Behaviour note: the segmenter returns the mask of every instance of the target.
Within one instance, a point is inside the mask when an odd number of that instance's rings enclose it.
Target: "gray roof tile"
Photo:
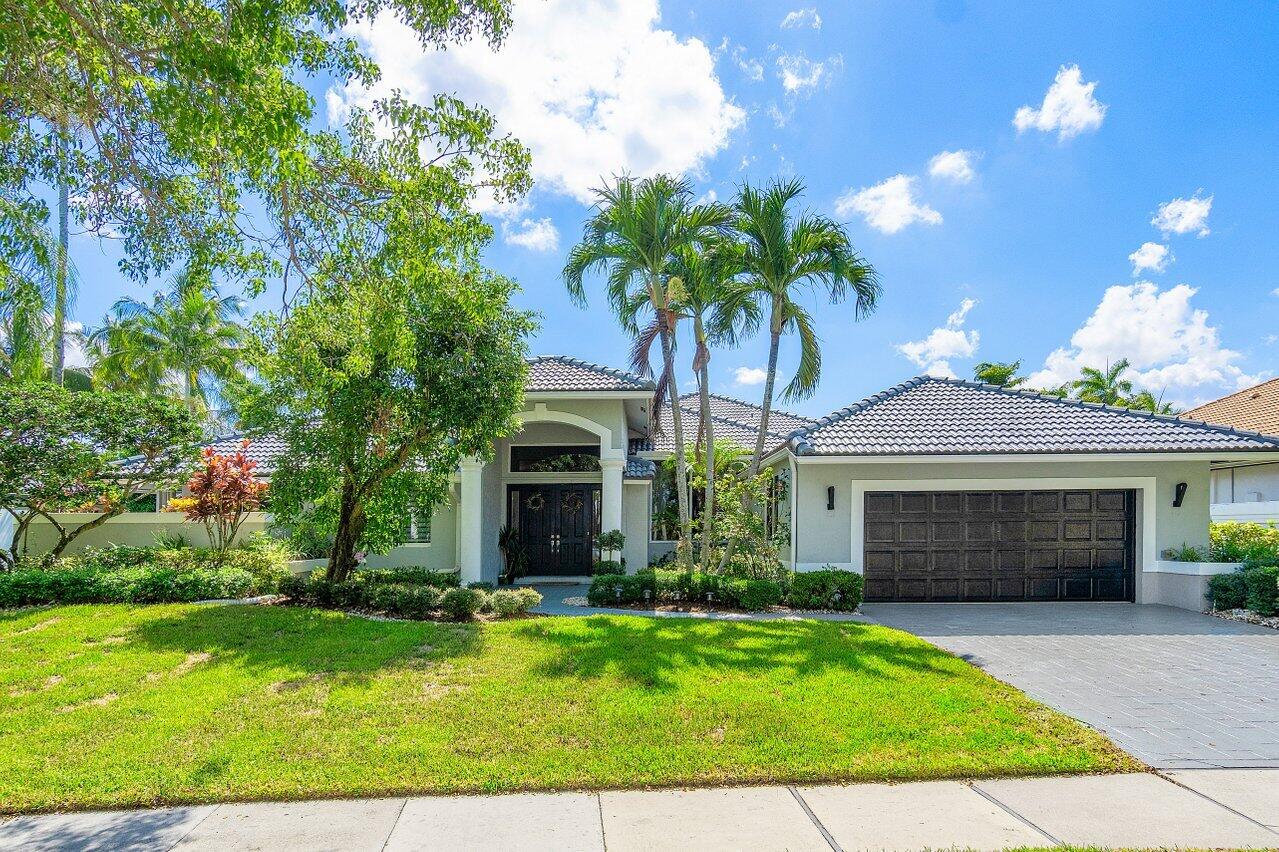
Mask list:
[[[818,420],[813,426],[794,432],[787,442],[798,455],[906,455],[1230,451],[1279,450],[1279,439],[1171,416],[1105,406],[954,379],[917,377]]]
[[[594,364],[566,356],[539,356],[529,360],[529,373],[525,391],[530,392],[653,390],[654,384],[625,371]]]
[[[762,407],[724,395],[710,394],[710,407],[716,442],[729,442],[753,450],[762,417]],[[775,447],[796,429],[812,425],[813,420],[788,412],[775,409],[770,412],[768,433],[765,447]],[[674,452],[674,436],[673,415],[668,406],[662,410],[660,431],[648,439],[639,439],[632,442],[632,452],[649,451]],[[690,444],[697,440],[701,404],[697,393],[690,393],[679,398],[685,441]]]

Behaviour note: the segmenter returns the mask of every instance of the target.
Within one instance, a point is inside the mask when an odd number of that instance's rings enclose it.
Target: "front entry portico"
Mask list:
[[[595,542],[599,533],[601,488],[599,484],[525,484],[508,486],[508,510],[507,523],[516,531],[527,558],[527,574],[535,576],[583,576],[591,574]]]

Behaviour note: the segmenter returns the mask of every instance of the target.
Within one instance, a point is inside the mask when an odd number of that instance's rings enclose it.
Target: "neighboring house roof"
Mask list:
[[[245,451],[246,457],[257,463],[256,473],[269,476],[274,470],[275,459],[286,450],[285,442],[279,437],[269,434],[253,436],[242,433],[236,433],[202,445],[201,449],[210,448],[219,455],[227,456],[232,455],[241,449],[241,444],[245,439],[249,439],[249,445]]]
[[[753,451],[762,418],[762,408],[754,404],[720,394],[710,394],[710,407],[716,442],[730,442]],[[813,420],[785,411],[775,409],[770,412],[766,448],[775,447],[797,429],[813,425]],[[674,452],[674,418],[669,406],[662,409],[660,428],[651,438],[631,440],[631,452],[653,451]],[[680,396],[680,408],[685,441],[690,445],[697,440],[700,414],[700,401],[697,392]]]
[[[653,383],[625,371],[590,363],[566,356],[539,356],[528,361],[529,373],[525,389],[529,392],[653,390]]]
[[[1279,450],[1279,438],[1164,415],[1159,415],[958,380],[919,376],[818,420],[813,426],[794,432],[786,443],[798,455],[849,455],[854,456],[988,454],[1236,451]]]
[[[1279,435],[1279,377],[1184,412],[1183,416],[1216,424],[1272,435]]]

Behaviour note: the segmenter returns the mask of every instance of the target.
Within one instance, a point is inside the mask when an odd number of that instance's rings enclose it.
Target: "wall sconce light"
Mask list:
[[[835,506],[835,486],[827,486],[827,510],[834,510]]]
[[[1175,487],[1175,494],[1173,502],[1173,507],[1181,507],[1183,502],[1184,497],[1188,488],[1188,484],[1185,482],[1178,482]]]

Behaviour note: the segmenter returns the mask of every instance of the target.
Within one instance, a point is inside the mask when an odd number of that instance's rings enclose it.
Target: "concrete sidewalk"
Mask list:
[[[1144,774],[989,781],[748,788],[412,798],[200,806],[154,810],[17,817],[0,824],[0,849],[45,850],[414,850],[418,849],[612,851],[665,849],[732,850],[816,850],[1043,847],[1061,844],[1115,847],[1279,848],[1279,770],[1213,770],[1178,771],[1165,777]]]

